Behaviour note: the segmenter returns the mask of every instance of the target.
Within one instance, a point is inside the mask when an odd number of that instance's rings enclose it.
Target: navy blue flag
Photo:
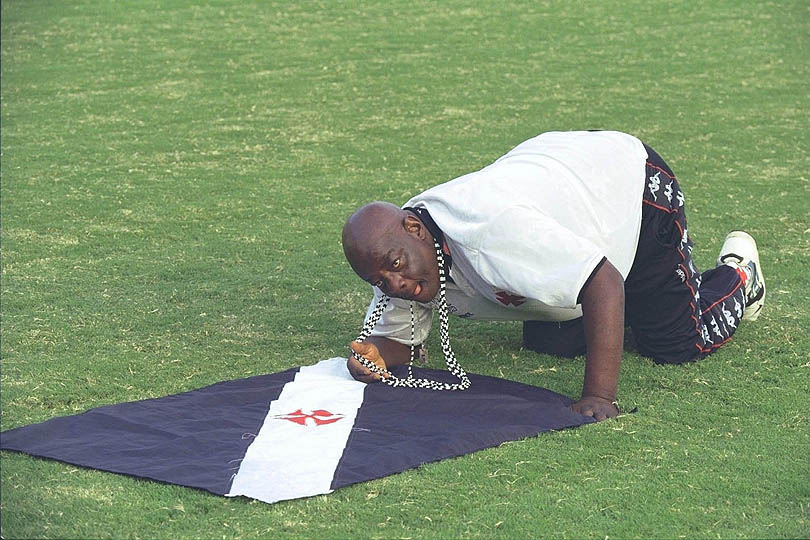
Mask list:
[[[272,374],[219,383],[200,389],[166,397],[100,407],[78,415],[55,418],[42,423],[9,430],[0,434],[0,448],[78,465],[207,490],[223,496],[248,496],[268,503],[326,493],[343,486],[393,474],[426,463],[461,455],[551,430],[576,426],[594,421],[567,409],[572,399],[545,389],[487,376],[469,375],[473,386],[463,393],[394,388],[380,384],[366,385],[350,378],[344,358],[334,358],[312,365]],[[452,376],[444,371],[414,368],[414,376],[452,382]]]

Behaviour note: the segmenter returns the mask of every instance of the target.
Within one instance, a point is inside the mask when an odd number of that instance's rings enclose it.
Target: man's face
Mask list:
[[[349,261],[353,268],[361,278],[382,290],[386,295],[424,303],[431,301],[439,292],[439,277],[433,238],[421,222],[415,216],[407,215],[378,234],[369,235],[367,245],[359,248],[357,253],[349,256]]]

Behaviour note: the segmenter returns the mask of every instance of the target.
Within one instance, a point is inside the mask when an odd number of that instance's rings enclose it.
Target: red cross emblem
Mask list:
[[[519,306],[525,302],[525,297],[517,295],[513,295],[505,291],[500,291],[495,294],[498,301],[499,301],[505,305],[510,305]]]
[[[341,414],[334,414],[326,410],[315,410],[310,412],[309,414],[305,413],[300,409],[299,409],[291,413],[282,415],[275,415],[275,418],[286,420],[296,423],[303,426],[307,426],[310,419],[309,425],[313,425],[317,426],[334,423],[345,417]]]

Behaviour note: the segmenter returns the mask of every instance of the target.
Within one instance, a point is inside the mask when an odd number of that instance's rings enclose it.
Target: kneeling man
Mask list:
[[[412,357],[411,346],[419,347],[427,338],[440,290],[439,261],[446,275],[447,311],[461,317],[485,320],[523,320],[524,346],[539,352],[564,356],[585,355],[585,376],[581,398],[570,407],[575,411],[602,420],[619,414],[616,401],[625,324],[631,327],[639,351],[660,363],[680,363],[705,357],[730,339],[741,319],[756,319],[764,303],[765,291],[755,240],[740,230],[729,234],[721,250],[717,267],[701,274],[694,265],[682,191],[671,169],[655,151],[631,135],[612,131],[547,132],[522,143],[489,166],[422,192],[400,207],[384,202],[371,202],[350,215],[343,229],[343,250],[353,270],[372,286],[375,294],[367,318],[381,297],[391,297],[367,340],[350,344],[354,352],[383,368],[404,364]],[[381,377],[350,357],[348,369],[356,379],[369,383]]]

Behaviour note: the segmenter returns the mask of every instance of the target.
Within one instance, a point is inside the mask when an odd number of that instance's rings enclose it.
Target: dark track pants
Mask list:
[[[639,244],[633,265],[625,281],[625,323],[631,327],[639,352],[659,363],[680,363],[701,358],[709,354],[728,341],[738,326],[744,310],[744,294],[741,277],[732,267],[722,266],[700,273],[692,260],[692,242],[688,234],[683,194],[672,171],[655,151],[646,146],[648,155]],[[524,346],[538,352],[569,357],[585,354],[584,329],[581,318],[563,323],[535,321],[526,321],[523,326]]]

